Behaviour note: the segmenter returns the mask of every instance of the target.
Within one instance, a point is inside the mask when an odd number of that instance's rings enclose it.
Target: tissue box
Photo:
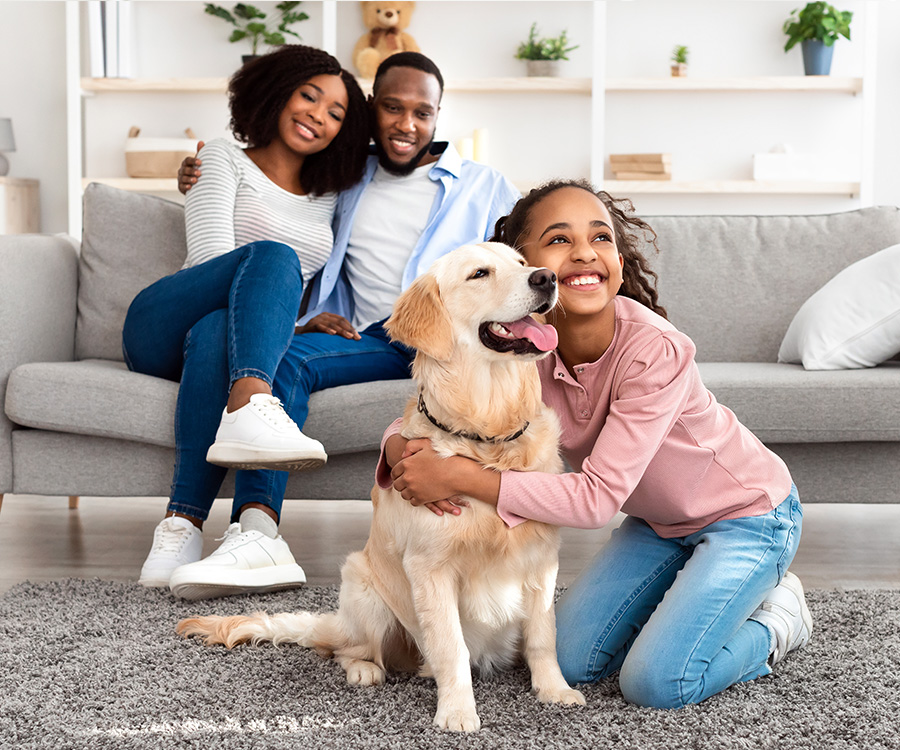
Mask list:
[[[849,158],[833,155],[789,153],[762,153],[753,155],[753,179],[761,181],[855,181],[859,179],[858,170]]]
[[[130,178],[175,178],[182,162],[186,157],[195,155],[197,140],[189,138],[153,138],[129,137],[126,141],[125,150],[126,172]]]

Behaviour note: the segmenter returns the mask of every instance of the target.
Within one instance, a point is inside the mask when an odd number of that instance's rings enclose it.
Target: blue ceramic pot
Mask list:
[[[834,48],[834,46],[827,46],[822,42],[818,40],[803,40],[801,44],[805,73],[807,75],[829,75]]]

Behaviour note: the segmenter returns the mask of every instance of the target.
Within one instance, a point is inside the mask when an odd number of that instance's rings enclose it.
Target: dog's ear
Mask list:
[[[453,339],[451,321],[441,298],[438,283],[434,276],[427,274],[418,278],[396,301],[392,314],[386,323],[385,327],[391,339],[416,349],[437,360],[446,361],[451,357],[453,349]]]

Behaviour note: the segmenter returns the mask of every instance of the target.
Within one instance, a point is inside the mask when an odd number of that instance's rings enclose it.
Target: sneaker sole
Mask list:
[[[199,571],[188,580],[181,581],[174,573],[169,588],[175,596],[189,600],[196,600],[240,594],[271,592],[299,587],[306,582],[305,573],[298,564],[275,566],[261,570],[249,571]]]
[[[208,463],[232,469],[253,470],[308,471],[320,468],[327,462],[327,454],[321,452],[299,451],[275,451],[250,448],[241,445],[222,443],[215,443],[209,448],[206,459]]]

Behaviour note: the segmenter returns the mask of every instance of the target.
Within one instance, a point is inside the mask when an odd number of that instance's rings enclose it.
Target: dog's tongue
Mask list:
[[[558,341],[557,331],[553,326],[540,323],[529,315],[519,320],[502,324],[517,338],[529,339],[539,351],[549,351],[556,348]]]

